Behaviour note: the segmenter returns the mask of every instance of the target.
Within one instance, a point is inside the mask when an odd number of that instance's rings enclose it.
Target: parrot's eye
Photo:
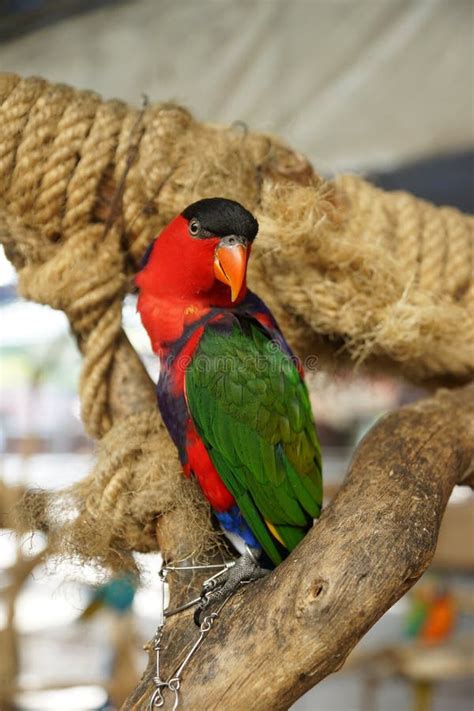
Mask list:
[[[200,230],[201,226],[199,222],[196,218],[192,218],[189,224],[189,233],[193,236],[197,236],[200,232]]]

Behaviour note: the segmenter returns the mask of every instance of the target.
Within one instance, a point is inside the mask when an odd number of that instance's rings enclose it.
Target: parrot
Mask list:
[[[155,354],[159,357],[160,371],[157,386],[157,403],[165,425],[177,449],[184,474],[196,480],[220,527],[242,554],[223,588],[260,577],[267,569],[276,567],[296,547],[319,516],[322,508],[322,477],[321,454],[311,404],[300,360],[294,356],[268,306],[247,287],[247,266],[259,227],[253,215],[237,201],[213,196],[191,204],[162,230],[146,251],[135,279],[138,290],[137,309]]]
[[[89,602],[87,606],[80,616],[80,621],[85,621],[94,617],[100,610],[107,609],[115,612],[118,614],[124,614],[130,610],[134,599],[137,585],[135,579],[130,575],[126,574],[120,577],[115,577],[105,583],[94,588]]]
[[[411,604],[404,631],[406,636],[411,639],[417,639],[427,645],[435,645],[443,643],[453,632],[456,622],[456,607],[453,595],[442,582],[435,582],[415,589],[411,596]]]

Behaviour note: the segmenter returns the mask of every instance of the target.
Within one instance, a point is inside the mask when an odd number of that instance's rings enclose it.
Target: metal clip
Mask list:
[[[202,596],[171,610],[163,610],[163,621],[158,627],[153,640],[153,647],[156,653],[156,675],[153,680],[156,687],[150,699],[148,711],[163,707],[165,702],[165,691],[168,690],[174,694],[172,711],[177,711],[179,704],[179,693],[182,675],[191,660],[207,636],[224,606],[230,598],[231,594],[225,598],[217,610],[205,616],[199,628],[199,636],[183,660],[178,666],[170,679],[166,681],[160,678],[160,660],[161,642],[166,618],[205,600],[209,592],[215,588],[217,579],[233,565],[233,561],[222,566],[183,566],[183,568],[175,568],[171,566],[164,566],[160,572],[160,577],[164,585],[167,573],[173,570],[217,568],[222,569],[204,582]],[[162,601],[164,601],[164,592],[162,592]]]
[[[153,711],[153,709],[164,707],[165,699],[163,692],[166,688],[174,693],[174,699],[172,711],[177,711],[179,704],[179,690],[180,682],[176,679],[170,679],[168,682],[161,681],[153,693],[149,705],[149,711]]]

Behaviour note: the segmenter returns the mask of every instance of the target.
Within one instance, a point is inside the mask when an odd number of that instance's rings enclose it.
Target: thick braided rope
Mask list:
[[[145,542],[139,540],[140,525],[149,532],[148,522],[170,506],[169,492],[175,489],[175,477],[163,466],[152,487],[146,487],[151,451],[137,443],[132,455],[121,448],[125,437],[136,443],[148,437],[159,462],[176,462],[157,415],[147,413],[145,430],[130,418],[111,427],[111,375],[121,339],[121,301],[144,250],[161,227],[187,204],[204,196],[220,195],[236,199],[255,212],[261,226],[251,262],[250,283],[274,311],[290,341],[303,355],[314,347],[314,337],[323,333],[357,359],[388,360],[407,376],[423,380],[435,377],[466,379],[474,373],[473,278],[473,218],[449,208],[436,208],[405,193],[386,193],[351,175],[325,182],[315,174],[306,160],[271,137],[231,128],[198,124],[185,109],[172,105],[151,105],[140,111],[117,101],[103,102],[97,95],[42,81],[0,74],[0,236],[19,273],[19,289],[24,296],[66,311],[84,356],[80,388],[83,422],[94,437],[110,436],[113,467],[99,467],[79,490],[86,531],[103,519],[105,540],[126,540],[130,548],[153,546],[152,532]],[[139,504],[138,491],[156,489],[152,515]]]
[[[308,329],[343,338],[356,357],[381,356],[396,360],[408,374],[420,378],[446,374],[465,377],[472,371],[472,328],[467,310],[472,296],[472,219],[450,208],[439,209],[404,193],[385,193],[353,176],[344,176],[328,184],[317,178],[303,159],[269,137],[197,124],[185,110],[172,105],[150,106],[141,114],[117,101],[103,102],[95,95],[43,82],[2,75],[2,143],[0,151],[0,184],[6,210],[67,254],[79,241],[88,241],[94,251],[101,245],[111,248],[99,229],[104,223],[93,219],[107,181],[116,188],[125,170],[131,146],[138,145],[136,160],[127,173],[122,196],[116,258],[100,266],[100,276],[109,283],[103,291],[96,287],[83,309],[65,307],[76,329],[87,331],[87,325],[113,309],[111,292],[115,292],[115,319],[110,316],[100,329],[113,343],[123,285],[117,277],[125,257],[133,267],[160,226],[188,202],[203,195],[224,194],[241,200],[257,213],[262,225],[252,272],[259,291],[265,294],[302,351],[309,340]],[[21,288],[32,297],[56,303],[51,273],[40,287],[29,269],[21,275]],[[76,262],[74,274],[94,281],[86,258],[80,271]],[[107,370],[107,359],[95,356],[99,374]],[[61,287],[62,301],[72,301],[72,291]],[[460,334],[459,319],[467,326]],[[70,242],[82,230],[82,237]]]
[[[258,265],[259,289],[271,303],[283,304],[299,317],[300,330],[317,332],[342,336],[353,355],[360,358],[389,356],[408,377],[422,380],[439,375],[471,377],[474,371],[473,276],[473,218],[450,208],[438,208],[403,192],[386,193],[354,176],[342,176],[333,182],[337,195],[328,194],[332,202],[324,208],[324,200],[315,206],[314,188],[298,186],[290,190],[284,185],[281,195],[275,185],[264,185],[259,217],[266,239],[262,246],[263,256]],[[348,202],[338,207],[337,199]],[[319,197],[325,197],[320,186]]]
[[[121,327],[121,304],[125,283],[119,232],[115,226],[106,233],[103,223],[91,223],[90,218],[103,172],[114,159],[117,141],[126,108],[117,102],[103,104],[95,94],[84,92],[77,97],[71,89],[36,80],[29,82],[16,81],[14,77],[5,83],[9,93],[0,110],[7,139],[0,146],[1,186],[9,232],[15,236],[24,265],[19,274],[19,288],[25,296],[64,310],[81,342],[84,358],[80,387],[83,419],[90,433],[100,437],[110,426],[107,379]],[[30,252],[27,248],[36,234],[37,249]]]

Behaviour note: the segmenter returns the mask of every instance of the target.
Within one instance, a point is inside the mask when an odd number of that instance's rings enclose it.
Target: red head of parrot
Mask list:
[[[258,231],[258,224],[250,212],[237,202],[222,198],[209,198],[198,201],[189,206],[164,229],[151,245],[142,262],[142,269],[135,279],[140,291],[138,306],[145,326],[154,342],[152,331],[160,332],[160,341],[177,339],[181,334],[184,319],[198,318],[205,310],[214,307],[230,307],[241,302],[247,293],[246,280],[247,265],[252,243]]]
[[[145,258],[142,270],[135,280],[141,290],[182,299],[206,301],[211,305],[229,305],[245,297],[247,263],[251,245],[258,231],[258,224],[251,214],[237,202],[222,198],[209,198],[194,203],[187,208],[168,225],[155,240]]]

